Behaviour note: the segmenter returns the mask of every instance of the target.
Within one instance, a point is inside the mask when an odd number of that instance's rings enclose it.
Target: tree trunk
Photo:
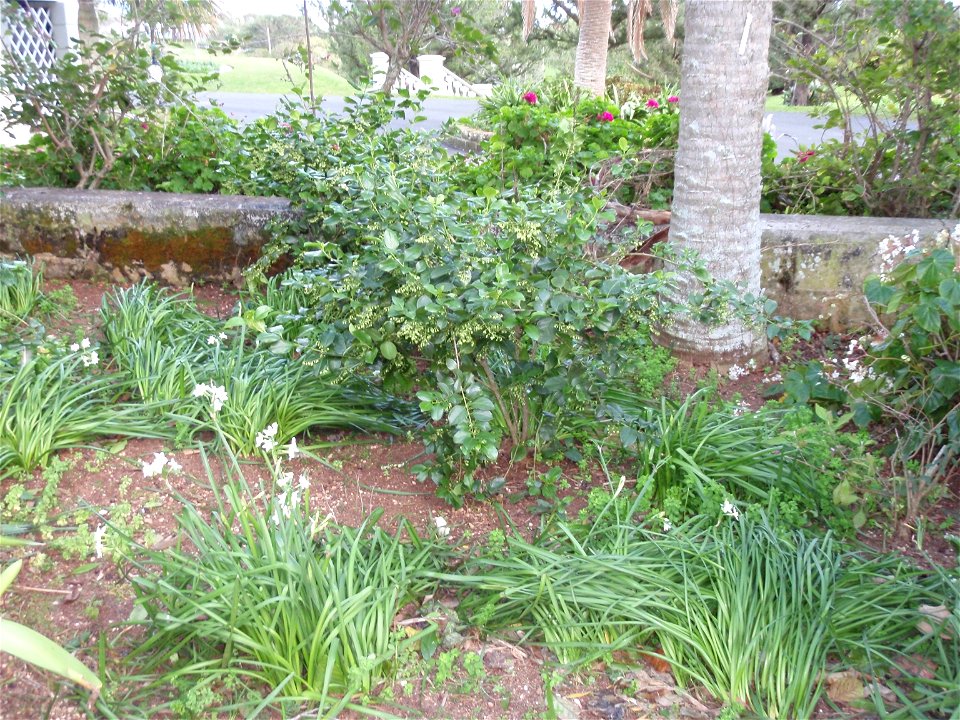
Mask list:
[[[86,43],[94,41],[96,35],[100,33],[99,22],[96,7],[96,0],[79,0],[78,5],[78,24],[80,40]]]
[[[762,141],[761,125],[768,74],[768,50],[772,21],[772,0],[688,0],[681,77],[681,112],[670,239],[680,247],[696,251],[715,279],[736,282],[742,293],[760,294],[760,156]],[[723,366],[766,357],[765,328],[752,327],[734,317],[718,325],[705,325],[687,316],[678,316],[662,329],[659,340],[684,358]],[[683,277],[674,299],[684,300],[700,287],[692,277]]]
[[[798,80],[795,84],[790,99],[790,106],[806,106],[810,104],[810,84],[804,80]],[[805,60],[809,58],[814,48],[814,40],[812,35],[808,32],[804,31],[801,35],[800,42],[800,49],[801,57]]]
[[[611,23],[612,0],[586,0],[582,4],[582,12],[576,56],[574,85],[597,95],[603,95],[605,91],[608,40]]]

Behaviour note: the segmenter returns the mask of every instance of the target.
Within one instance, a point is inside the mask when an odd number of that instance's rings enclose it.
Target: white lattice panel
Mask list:
[[[53,32],[53,21],[49,7],[29,4],[24,7],[19,5],[19,11],[12,15],[3,40],[9,51],[31,61],[45,70],[52,66],[56,58],[56,48]]]

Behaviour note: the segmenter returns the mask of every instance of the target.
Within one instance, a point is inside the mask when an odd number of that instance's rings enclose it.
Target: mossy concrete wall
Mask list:
[[[280,198],[36,189],[8,189],[0,195],[0,255],[31,255],[45,264],[48,277],[88,277],[108,275],[120,283],[147,277],[178,285],[201,279],[239,279],[242,269],[257,258],[268,237],[268,224],[290,211],[288,202]],[[866,324],[870,318],[861,294],[864,279],[880,268],[879,242],[890,235],[905,236],[917,229],[922,243],[931,243],[940,231],[950,231],[958,221],[845,217],[763,215],[762,283],[768,295],[779,302],[779,313],[799,319],[823,319],[838,329]]]
[[[879,243],[888,236],[903,237],[917,231],[921,245],[932,245],[943,231],[950,232],[957,224],[958,220],[781,215],[762,215],[762,285],[767,295],[778,302],[778,314],[798,319],[821,319],[835,331],[868,324],[872,319],[862,294],[864,280],[871,274],[877,274],[881,266]]]
[[[108,276],[117,282],[134,282],[145,277],[180,286],[198,279],[238,280],[243,269],[257,258],[268,238],[268,224],[289,211],[289,202],[280,198],[256,198],[233,196],[31,188],[3,190],[0,196],[0,255],[29,255],[45,265],[47,277],[85,277]]]

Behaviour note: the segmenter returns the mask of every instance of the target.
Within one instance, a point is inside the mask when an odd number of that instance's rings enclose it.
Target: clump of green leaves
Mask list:
[[[41,296],[42,272],[33,270],[28,263],[18,260],[0,260],[0,332],[8,326],[16,324],[25,320],[37,304]]]
[[[421,598],[433,584],[425,572],[438,569],[444,551],[433,542],[419,537],[408,522],[392,535],[377,527],[380,511],[356,528],[341,527],[310,513],[307,485],[276,475],[273,486],[250,487],[233,456],[228,453],[225,483],[206,466],[216,508],[213,514],[184,500],[180,521],[182,543],[162,553],[128,545],[128,560],[137,571],[134,580],[137,607],[143,611],[144,639],[129,657],[139,679],[149,679],[160,688],[173,678],[189,678],[202,686],[230,676],[238,687],[255,695],[229,699],[251,710],[272,706],[290,708],[305,704],[333,716],[352,706],[382,678],[390,677],[402,645],[417,643],[418,635],[400,641],[392,629],[393,619],[404,604]],[[154,698],[150,699],[158,708],[177,700]]]
[[[864,379],[850,388],[856,417],[863,424],[872,420],[896,425],[894,467],[903,473],[906,505],[904,523],[913,523],[925,500],[949,474],[960,454],[960,259],[960,231],[955,230],[952,238],[955,248],[939,247],[926,251],[914,249],[884,277],[869,277],[864,288],[867,300],[888,326],[879,342],[866,348]],[[885,241],[888,255],[894,252],[893,238]]]

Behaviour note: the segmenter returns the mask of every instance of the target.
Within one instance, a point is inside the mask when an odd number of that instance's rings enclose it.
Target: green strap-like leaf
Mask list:
[[[15,622],[0,618],[0,651],[10,654],[43,669],[48,670],[88,689],[97,697],[102,686],[102,682],[94,673],[75,657],[51,640],[33,630]]]

